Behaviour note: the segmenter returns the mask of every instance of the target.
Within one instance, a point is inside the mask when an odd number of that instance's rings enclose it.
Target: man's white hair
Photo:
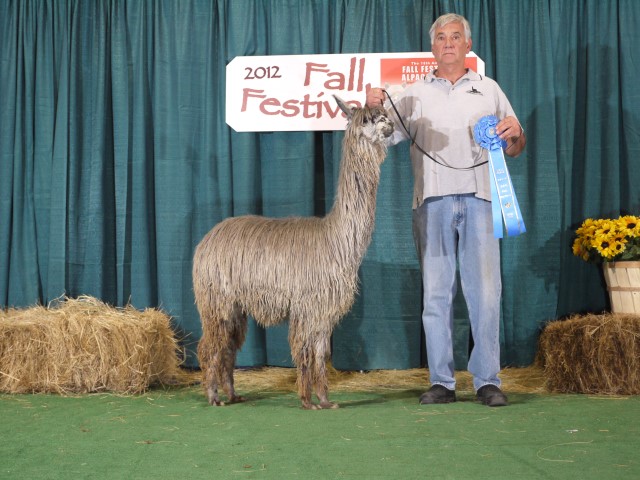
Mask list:
[[[464,28],[464,33],[467,40],[471,40],[471,31],[470,26],[466,18],[462,16],[457,14],[449,13],[441,16],[434,22],[429,31],[432,45],[435,40],[435,31],[437,28],[441,28],[448,24],[457,22],[462,24]]]

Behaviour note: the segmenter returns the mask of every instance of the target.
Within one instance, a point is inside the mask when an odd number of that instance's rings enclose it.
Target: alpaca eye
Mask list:
[[[371,113],[371,114],[364,118],[364,123],[368,123],[370,122],[375,124],[376,123],[377,123],[379,115],[375,114],[376,113]]]

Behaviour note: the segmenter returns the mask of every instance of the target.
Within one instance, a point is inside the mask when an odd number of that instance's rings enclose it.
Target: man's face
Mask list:
[[[439,65],[459,65],[463,67],[466,55],[471,50],[471,39],[465,38],[464,28],[462,24],[457,22],[453,22],[436,29],[432,46],[432,52],[436,60]]]

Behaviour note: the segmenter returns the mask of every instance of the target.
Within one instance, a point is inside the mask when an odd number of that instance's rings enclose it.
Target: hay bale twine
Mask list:
[[[84,296],[76,299],[62,298],[47,308],[40,306],[0,311],[0,391],[7,393],[53,393],[64,394],[108,391],[129,394],[143,393],[152,384],[173,382],[179,372],[178,346],[167,315],[156,309],[137,310],[130,305],[123,308],[114,308],[92,297]]]
[[[600,394],[631,395],[640,394],[640,316],[624,314],[603,314],[597,315],[574,316],[566,320],[549,323],[541,334],[539,342],[538,361],[544,369],[547,389],[554,392]]]

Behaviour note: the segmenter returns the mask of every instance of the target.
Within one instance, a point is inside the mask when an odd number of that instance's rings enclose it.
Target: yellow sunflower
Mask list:
[[[640,221],[637,216],[628,215],[626,216],[621,216],[618,221],[621,228],[624,232],[625,236],[632,237],[640,237]]]
[[[573,254],[588,262],[616,261],[621,260],[640,260],[640,217],[629,215],[613,219],[599,219],[587,218],[576,231],[576,237],[573,242],[572,247]]]
[[[606,240],[601,241],[603,242],[598,243],[595,247],[598,252],[603,258],[607,259],[611,259],[615,257],[618,253],[615,249],[613,244]]]

